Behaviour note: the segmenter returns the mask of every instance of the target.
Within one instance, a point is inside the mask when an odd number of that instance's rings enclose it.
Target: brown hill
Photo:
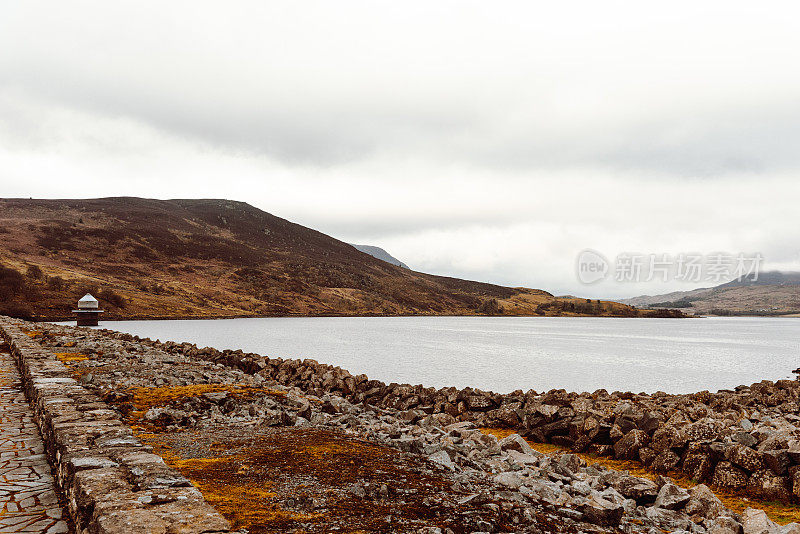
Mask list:
[[[107,318],[162,317],[209,317],[306,315],[504,314],[509,315],[653,315],[621,304],[580,299],[560,299],[540,290],[513,288],[415,272],[381,261],[329,236],[272,215],[244,203],[225,200],[157,200],[125,197],[83,200],[0,199],[0,236],[4,245],[0,252],[0,313],[44,319],[66,318],[78,298],[88,291],[99,297]]]
[[[701,288],[689,291],[681,291],[655,296],[643,296],[620,300],[620,302],[642,308],[662,308],[679,309],[688,314],[728,316],[732,315],[773,316],[800,315],[800,273],[771,271],[760,273],[755,281],[751,277],[733,281],[709,288]]]

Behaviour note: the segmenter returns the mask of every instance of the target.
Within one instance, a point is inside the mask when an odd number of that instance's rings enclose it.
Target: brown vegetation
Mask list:
[[[77,299],[88,292],[98,298],[108,318],[147,318],[323,315],[591,315],[626,316],[653,315],[621,304],[594,301],[589,305],[579,299],[561,299],[539,290],[506,287],[415,272],[383,262],[331,237],[264,212],[243,203],[224,200],[154,200],[134,198],[111,198],[87,200],[50,200],[0,199],[0,227],[4,228],[4,248],[0,253],[0,313],[26,318],[47,319],[68,318]]]

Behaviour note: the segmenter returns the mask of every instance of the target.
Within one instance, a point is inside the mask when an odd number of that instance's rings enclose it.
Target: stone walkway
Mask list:
[[[0,534],[15,533],[42,533],[53,534],[69,532],[66,516],[58,501],[49,464],[43,450],[43,445],[38,429],[33,421],[31,409],[22,391],[19,374],[11,355],[5,350],[0,350]]]

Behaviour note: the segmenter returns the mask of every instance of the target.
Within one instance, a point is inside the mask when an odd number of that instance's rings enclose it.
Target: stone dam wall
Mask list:
[[[480,426],[516,429],[522,435],[536,441],[554,443],[574,450],[641,462],[661,473],[680,471],[697,483],[704,482],[769,501],[800,502],[800,416],[800,382],[792,380],[767,381],[712,393],[705,391],[687,395],[612,393],[601,390],[591,393],[570,393],[559,389],[540,394],[533,391],[498,394],[470,388],[427,388],[420,385],[388,384],[311,360],[268,358],[252,353],[198,347],[189,343],[160,343],[130,335],[108,332],[119,339],[142,342],[172,353],[180,353],[233,367],[285,386],[294,386],[319,396],[329,393],[342,396],[351,402],[401,410],[399,416],[409,422],[415,422],[430,414],[445,414],[454,421],[470,421]]]
[[[68,511],[77,534],[145,533],[150,534],[221,534],[230,532],[230,524],[211,506],[205,502],[201,493],[185,478],[165,464],[162,458],[140,442],[105,403],[77,383],[63,364],[24,333],[16,322],[2,319],[0,323],[0,334],[8,345],[20,371],[26,395],[33,408],[35,421],[40,430],[58,487],[67,504]]]

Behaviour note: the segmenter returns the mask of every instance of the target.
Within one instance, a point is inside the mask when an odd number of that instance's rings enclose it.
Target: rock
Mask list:
[[[748,432],[743,432],[735,432],[731,437],[734,441],[738,443],[747,447],[754,447],[758,444],[758,440]]]
[[[557,459],[557,464],[563,469],[565,469],[572,473],[575,473],[579,471],[581,467],[585,464],[576,454],[561,454]]]
[[[511,472],[505,472],[495,475],[493,481],[505,487],[515,490],[521,487],[523,483],[522,478],[515,473]]]
[[[714,465],[710,454],[703,452],[696,453],[686,454],[683,465],[683,470],[692,480],[700,482],[708,479],[712,474]]]
[[[790,478],[792,487],[792,492],[795,497],[800,497],[800,469],[794,469],[798,466],[794,466],[789,472],[793,471]]]
[[[792,489],[788,478],[779,476],[769,470],[763,469],[752,474],[748,480],[747,485],[747,490],[749,494],[766,500],[789,501],[792,494]]]
[[[680,457],[670,449],[666,449],[657,455],[650,466],[658,473],[667,473],[675,469],[680,464]]]
[[[596,495],[587,499],[580,508],[589,523],[604,526],[618,526],[624,513],[624,509],[622,505],[615,503]]]
[[[762,455],[764,462],[771,471],[777,475],[784,475],[787,471],[792,462],[787,450],[774,450],[770,451],[765,451]]]
[[[512,451],[516,451],[528,455],[533,454],[534,450],[527,442],[524,438],[517,434],[512,434],[498,441],[498,445],[501,450]]]
[[[492,408],[493,404],[491,400],[488,396],[484,395],[469,395],[466,399],[466,404],[471,410],[482,411],[486,411]]]
[[[624,476],[613,486],[619,493],[626,497],[634,499],[640,504],[645,503],[652,503],[658,495],[659,489],[655,483],[647,479],[629,476]]]
[[[723,504],[709,488],[704,484],[700,484],[690,490],[690,498],[685,507],[685,512],[690,515],[699,515],[707,519],[715,519],[726,512]]]
[[[446,451],[442,450],[432,454],[428,456],[428,459],[433,462],[445,467],[451,470],[455,470],[455,466],[450,456]]]
[[[351,494],[360,499],[364,499],[366,496],[366,491],[361,483],[354,483],[348,487],[347,491]]]
[[[444,428],[456,422],[454,417],[446,413],[435,413],[424,418],[419,422],[420,426],[427,428],[431,428],[435,427]]]
[[[740,523],[728,516],[720,516],[714,520],[713,526],[708,530],[708,534],[742,534],[742,527]]]
[[[659,508],[663,508],[673,510],[679,509],[689,501],[690,497],[689,492],[679,487],[672,483],[668,483],[663,485],[659,491],[653,506]]]
[[[672,426],[665,426],[655,431],[650,446],[652,448],[657,452],[662,452],[670,448],[675,448],[683,446],[685,444],[686,440],[676,428]]]
[[[651,466],[658,455],[654,450],[648,447],[642,447],[638,453],[640,462],[647,466]]]
[[[753,472],[763,469],[763,463],[760,454],[753,449],[740,444],[738,444],[727,450],[727,457],[730,462],[748,471]]]
[[[721,461],[716,466],[712,480],[712,484],[721,488],[732,489],[742,489],[747,486],[748,476],[742,469],[735,467],[729,461]]]
[[[648,507],[645,514],[647,518],[657,523],[663,529],[673,531],[684,531],[689,527],[690,521],[687,515],[678,511],[661,508]]]
[[[637,458],[639,449],[647,445],[649,437],[645,431],[634,429],[625,434],[614,446],[615,456],[618,459],[624,459],[631,460]]]
[[[742,514],[741,518],[743,534],[776,534],[779,530],[778,525],[771,521],[763,510],[758,510],[751,508],[747,508]]]
[[[643,415],[638,425],[640,429],[648,433],[648,434],[652,434],[661,427],[664,421],[660,414],[656,412],[650,411],[646,411]]]

